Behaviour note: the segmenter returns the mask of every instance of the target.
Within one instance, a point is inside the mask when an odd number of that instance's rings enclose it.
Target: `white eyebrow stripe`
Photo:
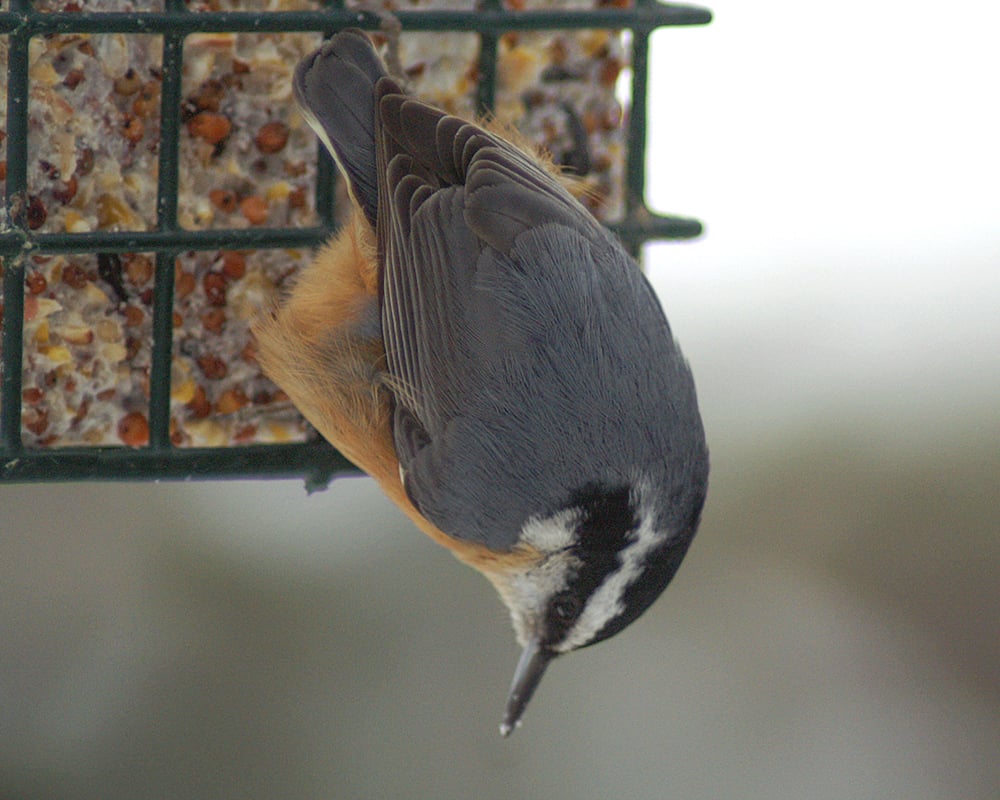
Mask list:
[[[620,552],[621,565],[605,579],[591,595],[575,624],[555,649],[560,653],[568,652],[589,643],[607,624],[625,610],[623,597],[626,591],[642,574],[647,555],[664,544],[667,539],[666,533],[653,527],[655,516],[653,506],[644,487],[638,487],[636,493],[638,500],[637,516],[639,523],[633,535],[633,541]]]
[[[519,538],[528,544],[535,547],[542,552],[549,553],[564,549],[573,543],[575,532],[580,516],[579,510],[571,507],[548,517],[533,517],[524,524]]]

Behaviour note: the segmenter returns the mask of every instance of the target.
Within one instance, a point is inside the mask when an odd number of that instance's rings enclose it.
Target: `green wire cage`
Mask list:
[[[178,219],[178,187],[182,168],[178,145],[185,122],[183,87],[185,41],[193,35],[222,34],[312,33],[327,36],[348,26],[379,31],[385,17],[333,1],[311,10],[251,12],[192,9],[185,0],[164,0],[161,10],[144,12],[87,11],[85,3],[50,10],[43,1],[11,0],[0,4],[0,41],[6,42],[6,118],[0,143],[0,159],[5,159],[5,212],[0,218],[0,262],[3,266],[0,410],[0,481],[125,480],[260,477],[302,477],[310,487],[323,487],[335,476],[356,469],[318,436],[302,442],[180,447],[171,438],[171,387],[174,352],[175,262],[181,253],[221,250],[311,249],[325,242],[336,229],[335,169],[325,154],[319,153],[315,167],[315,223],[307,226],[191,229]],[[159,91],[159,144],[156,150],[155,219],[145,230],[49,231],[32,219],[32,190],[29,179],[29,107],[37,78],[31,64],[32,40],[71,35],[116,34],[157,38],[163,47]],[[129,253],[150,254],[152,289],[149,298],[148,431],[141,446],[85,445],[46,447],[26,441],[24,364],[26,308],[32,292],[26,286],[31,258],[63,254],[91,254],[107,260]],[[587,8],[521,8],[521,3],[484,0],[466,10],[400,8],[393,12],[404,32],[464,32],[478,37],[475,102],[481,112],[493,110],[497,95],[498,43],[509,32],[604,29],[631,32],[631,108],[626,118],[623,208],[619,219],[609,225],[634,253],[647,240],[691,238],[702,233],[698,220],[653,214],[643,205],[649,37],[658,27],[708,24],[712,14],[703,8],[644,0],[595,4]]]

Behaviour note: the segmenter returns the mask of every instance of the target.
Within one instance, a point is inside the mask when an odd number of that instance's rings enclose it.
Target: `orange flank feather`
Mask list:
[[[449,536],[426,519],[408,498],[403,486],[391,431],[391,402],[385,370],[385,355],[379,327],[379,279],[373,231],[359,208],[349,221],[300,274],[292,292],[279,307],[255,321],[254,332],[258,342],[258,356],[265,373],[286,392],[302,414],[340,452],[379,484],[384,492],[425,534],[489,577],[535,561],[539,555],[527,547],[508,552],[491,551],[481,545]]]

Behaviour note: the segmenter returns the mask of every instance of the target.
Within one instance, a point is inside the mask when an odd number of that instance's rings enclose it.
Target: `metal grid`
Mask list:
[[[347,26],[378,30],[381,20],[374,14],[345,9],[341,0],[320,11],[272,12],[188,12],[183,0],[165,0],[164,12],[134,13],[87,12],[51,13],[34,10],[31,0],[9,0],[9,10],[0,10],[0,34],[9,37],[6,194],[11,226],[0,230],[0,253],[5,265],[3,276],[2,383],[0,387],[0,482],[103,479],[112,480],[260,477],[304,477],[309,487],[324,487],[335,475],[356,470],[347,460],[322,440],[296,444],[251,445],[220,448],[178,448],[171,444],[169,432],[174,260],[181,251],[312,247],[323,243],[335,230],[333,199],[334,168],[325,154],[319,157],[316,206],[319,225],[297,229],[186,230],[178,224],[178,148],[182,98],[181,79],[185,36],[203,32],[319,32],[327,36]],[[29,43],[32,38],[57,33],[157,34],[163,38],[161,136],[155,229],[142,232],[37,233],[30,229],[25,218],[28,154]],[[143,447],[87,447],[27,448],[21,436],[25,254],[96,253],[155,252],[149,444]],[[399,11],[396,15],[405,31],[477,31],[481,41],[478,105],[488,111],[494,102],[498,39],[505,31],[590,28],[629,29],[632,33],[632,105],[628,120],[624,219],[611,227],[633,251],[650,238],[693,238],[703,230],[697,220],[654,215],[643,204],[649,35],[664,26],[707,24],[712,14],[703,8],[641,0],[621,9],[612,5],[591,10],[511,11],[499,0],[481,0],[478,11]]]

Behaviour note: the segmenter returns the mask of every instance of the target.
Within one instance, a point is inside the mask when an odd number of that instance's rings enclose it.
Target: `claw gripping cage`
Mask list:
[[[315,223],[297,227],[224,227],[196,229],[183,225],[178,216],[179,140],[185,125],[182,79],[187,38],[209,34],[310,32],[327,36],[349,25],[377,31],[384,17],[335,0],[308,10],[254,12],[212,10],[216,3],[193,9],[190,0],[161,0],[157,11],[87,11],[85,2],[59,5],[41,0],[0,0],[0,43],[6,44],[6,117],[0,137],[0,158],[6,166],[4,208],[0,210],[0,263],[2,267],[2,361],[0,367],[0,481],[21,481],[298,476],[316,488],[354,467],[317,436],[303,442],[179,447],[171,436],[171,390],[175,319],[175,262],[181,254],[224,249],[249,250],[309,249],[322,243],[336,230],[335,171],[325,153],[315,163]],[[155,37],[162,47],[158,93],[159,142],[155,152],[155,205],[147,229],[123,231],[113,225],[81,230],[48,230],[36,223],[29,169],[29,108],[39,75],[31,60],[32,41],[61,36],[104,34]],[[143,391],[148,398],[141,446],[75,445],[50,447],[26,441],[25,429],[30,390],[25,386],[25,322],[33,311],[29,267],[32,258],[70,254],[95,254],[103,267],[125,253],[149,253],[152,287],[145,299],[150,323],[145,330],[149,360]],[[395,10],[403,32],[464,32],[479,37],[474,101],[480,110],[492,110],[496,101],[499,41],[510,32],[603,29],[631,32],[631,108],[626,118],[622,216],[610,225],[634,253],[649,238],[690,238],[702,232],[697,220],[653,214],[643,205],[649,36],[657,27],[708,24],[712,14],[703,8],[641,0],[592,3],[585,9],[484,0],[465,9]]]

